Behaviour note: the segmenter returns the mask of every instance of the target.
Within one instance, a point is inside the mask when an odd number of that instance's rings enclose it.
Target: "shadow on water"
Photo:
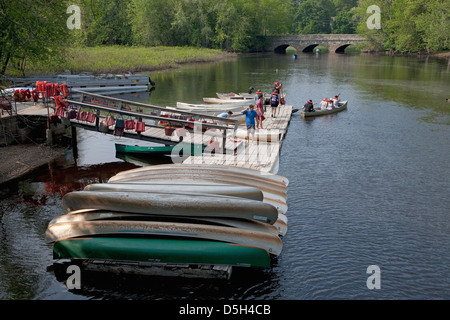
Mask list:
[[[123,273],[101,272],[81,270],[80,289],[68,289],[72,293],[90,299],[104,299],[108,300],[121,299],[125,296],[128,299],[147,300],[181,300],[252,299],[264,297],[272,297],[274,290],[278,285],[277,276],[271,269],[262,269],[234,267],[230,279],[193,279],[177,277],[170,277],[143,275],[135,275]],[[68,267],[74,263],[66,259],[65,261],[57,262],[47,268],[48,272],[54,275],[57,281],[65,285],[71,273],[67,273]]]

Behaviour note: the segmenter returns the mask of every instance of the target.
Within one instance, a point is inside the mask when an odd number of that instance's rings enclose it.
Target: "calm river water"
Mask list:
[[[150,94],[126,97],[162,106],[174,106],[177,101],[201,103],[204,96],[215,96],[216,92],[245,92],[250,86],[269,92],[275,80],[282,80],[287,102],[298,108],[311,98],[316,104],[323,98],[339,94],[349,102],[347,111],[306,121],[294,113],[281,150],[279,174],[289,177],[288,198],[288,232],[283,239],[283,251],[270,270],[254,272],[236,272],[230,281],[157,280],[150,278],[105,277],[83,278],[82,290],[70,290],[47,268],[52,265],[52,247],[43,240],[49,220],[63,213],[60,198],[69,191],[82,189],[88,183],[104,182],[117,172],[136,167],[138,159],[117,159],[113,144],[124,139],[79,130],[79,157],[74,161],[71,153],[3,191],[0,209],[0,299],[152,299],[254,299],[281,300],[328,299],[450,299],[450,104],[444,101],[450,97],[450,66],[447,60],[418,58],[358,55],[301,55],[295,60],[290,56],[257,54],[240,56],[236,59],[219,63],[191,66],[150,74],[157,88]],[[371,290],[367,287],[369,266],[378,266],[380,288]]]

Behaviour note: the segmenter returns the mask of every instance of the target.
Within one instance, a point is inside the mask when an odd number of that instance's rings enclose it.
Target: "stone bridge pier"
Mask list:
[[[290,46],[295,48],[298,53],[302,53],[313,52],[315,47],[320,45],[328,48],[331,53],[344,53],[345,48],[351,45],[355,45],[359,43],[365,42],[365,38],[355,34],[305,34],[301,35],[290,35],[273,37],[269,38],[269,43],[268,50],[279,53],[285,53],[286,48]]]

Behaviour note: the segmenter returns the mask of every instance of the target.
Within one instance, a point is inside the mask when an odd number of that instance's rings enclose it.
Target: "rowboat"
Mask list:
[[[271,260],[269,253],[264,249],[251,246],[238,245],[229,243],[213,241],[204,241],[180,239],[146,238],[122,237],[95,237],[90,238],[77,238],[60,240],[55,243],[53,247],[53,254],[56,259],[100,259],[116,261],[149,262],[176,264],[224,265],[269,268]]]
[[[302,118],[311,117],[315,117],[330,114],[336,113],[344,110],[347,109],[347,105],[348,101],[342,101],[341,103],[340,101],[337,108],[329,109],[331,110],[327,109],[324,110],[315,108],[314,110],[316,111],[312,112],[307,112],[303,111],[301,112],[301,116]]]
[[[115,148],[116,152],[120,153],[137,154],[160,155],[175,154],[180,154],[180,152],[185,152],[185,146],[180,145],[172,146],[140,146],[134,145],[134,146],[115,143]],[[196,154],[201,154],[206,146],[200,145],[190,144],[191,155]]]
[[[151,193],[151,192],[166,193],[185,193],[208,194],[237,197],[261,201],[263,200],[263,194],[261,190],[253,187],[242,186],[227,184],[216,185],[206,184],[175,184],[167,182],[169,183],[140,184],[122,183],[104,183],[90,184],[83,189],[86,191],[113,191]]]
[[[105,210],[129,212],[155,215],[172,216],[238,218],[258,221],[270,224],[274,224],[278,217],[278,210],[271,205],[260,201],[228,196],[208,195],[201,195],[192,193],[178,194],[156,193],[139,193],[108,191],[75,191],[65,195],[62,201],[62,205],[67,212],[71,212],[79,210]]]
[[[190,223],[186,223],[159,221],[129,221],[110,220],[106,221],[84,221],[78,222],[56,223],[48,227],[45,234],[46,242],[50,243],[65,239],[84,237],[101,236],[112,236],[116,237],[125,236],[137,236],[141,238],[150,237],[162,237],[174,239],[185,238],[212,241],[217,241],[261,248],[274,255],[280,255],[282,248],[282,242],[279,236],[264,232],[220,226]]]
[[[234,111],[243,110],[244,108],[245,107],[240,104],[233,103],[213,104],[192,104],[181,102],[177,102],[176,107],[177,105],[177,109],[184,110],[198,111],[217,112]]]

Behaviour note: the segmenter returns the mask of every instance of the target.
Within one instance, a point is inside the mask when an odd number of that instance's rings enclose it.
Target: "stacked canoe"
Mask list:
[[[68,212],[50,221],[46,233],[48,241],[53,243],[53,254],[56,259],[97,259],[115,261],[164,263],[173,264],[241,266],[269,268],[272,257],[280,255],[282,248],[281,237],[287,233],[286,200],[288,180],[284,177],[255,170],[229,166],[177,164],[166,164],[139,168],[118,173],[105,183],[87,185],[82,191],[76,191],[66,194],[63,199],[63,206]]]

